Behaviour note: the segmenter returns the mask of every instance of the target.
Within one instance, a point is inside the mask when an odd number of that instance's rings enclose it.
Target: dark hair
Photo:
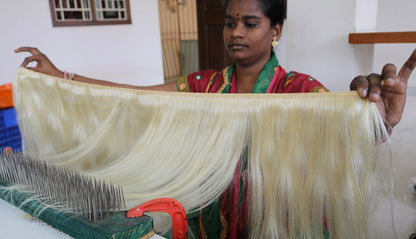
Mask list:
[[[271,26],[275,26],[277,24],[281,24],[282,26],[286,17],[286,10],[287,0],[255,0],[258,1],[261,5],[261,6],[263,14],[269,18],[271,23]],[[227,9],[230,1],[230,0],[225,0],[225,6]]]

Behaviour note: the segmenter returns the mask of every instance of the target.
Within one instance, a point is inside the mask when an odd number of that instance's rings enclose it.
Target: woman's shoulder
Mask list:
[[[318,92],[329,92],[329,90],[320,82],[316,79],[310,75],[293,71],[291,71],[286,73],[285,78],[283,82],[283,89],[284,93],[297,93]]]
[[[222,73],[216,70],[210,69],[209,70],[205,70],[188,74],[181,77],[177,80],[177,89],[178,91],[187,92],[205,92],[207,86],[212,78],[217,75],[221,74]]]
[[[187,75],[188,80],[196,80],[194,81],[209,80],[212,76],[214,74],[216,74],[220,71],[212,69],[207,69],[209,70],[198,71],[200,72],[194,72],[190,74]]]

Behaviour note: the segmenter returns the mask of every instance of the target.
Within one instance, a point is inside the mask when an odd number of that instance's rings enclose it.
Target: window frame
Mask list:
[[[74,26],[78,26],[107,25],[111,25],[130,24],[132,23],[131,19],[130,6],[129,0],[125,0],[126,18],[127,19],[117,20],[99,20],[97,19],[97,15],[95,3],[96,0],[88,0],[91,8],[91,20],[74,20],[70,19],[66,20],[58,20],[56,15],[55,4],[55,0],[49,0],[50,9],[53,27]]]

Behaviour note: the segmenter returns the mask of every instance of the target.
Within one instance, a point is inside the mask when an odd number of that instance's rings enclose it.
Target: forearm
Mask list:
[[[83,82],[86,83],[99,85],[112,87],[127,88],[132,89],[153,90],[166,91],[170,91],[174,92],[177,91],[176,88],[176,82],[172,82],[165,84],[156,85],[150,86],[137,86],[126,84],[121,84],[102,80],[94,79],[79,75],[75,74],[72,78],[73,81]],[[64,76],[64,73],[62,73],[62,76]]]
[[[29,47],[21,47],[15,50],[16,53],[23,52],[28,52],[32,55],[25,58],[21,66],[26,67],[32,70],[46,74],[71,80],[92,84],[114,87],[136,89],[152,90],[167,91],[177,91],[176,86],[176,82],[173,82],[165,84],[150,86],[136,86],[125,84],[121,84],[100,80],[94,79],[79,75],[71,73],[64,72],[55,67],[53,63],[49,60],[47,56],[40,52],[37,48]],[[34,67],[28,67],[28,63],[35,62],[38,64]]]

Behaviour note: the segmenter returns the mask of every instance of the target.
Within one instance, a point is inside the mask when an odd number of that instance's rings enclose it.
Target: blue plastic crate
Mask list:
[[[0,148],[3,148],[10,147],[15,151],[21,151],[22,146],[21,145],[21,136],[16,117],[16,112],[14,108],[9,108],[7,109],[0,109]]]

